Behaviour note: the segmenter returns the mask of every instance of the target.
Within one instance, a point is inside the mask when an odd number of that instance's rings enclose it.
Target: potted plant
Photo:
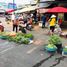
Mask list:
[[[54,44],[57,48],[57,52],[60,53],[61,53],[62,45],[62,43],[61,38],[57,35],[51,35],[50,40],[49,38],[49,43],[50,43]]]

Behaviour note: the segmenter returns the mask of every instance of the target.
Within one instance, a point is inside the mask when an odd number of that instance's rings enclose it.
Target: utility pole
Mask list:
[[[15,4],[15,0],[13,0],[13,10],[15,9],[14,6],[15,8],[14,2]],[[14,11],[13,14],[15,14]]]
[[[14,8],[14,4],[15,0],[13,0],[13,10]]]

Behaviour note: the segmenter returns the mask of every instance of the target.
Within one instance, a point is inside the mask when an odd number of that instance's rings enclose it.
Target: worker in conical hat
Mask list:
[[[51,33],[53,33],[55,28],[56,20],[56,16],[54,15],[53,14],[50,18],[49,22],[50,28]]]

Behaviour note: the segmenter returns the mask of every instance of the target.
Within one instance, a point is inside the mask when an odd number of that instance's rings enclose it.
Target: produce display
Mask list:
[[[66,45],[63,49],[62,54],[63,56],[67,56],[67,47]]]
[[[0,39],[2,39],[15,42],[21,44],[29,44],[30,40],[34,39],[33,38],[33,35],[29,33],[29,34],[18,33],[12,32],[3,32],[1,33],[0,34]]]
[[[67,48],[64,48],[63,51],[67,52]]]
[[[61,38],[57,35],[52,35],[49,40],[49,43],[56,45],[57,44],[61,44],[62,42],[61,43]]]
[[[46,50],[49,51],[56,51],[57,47],[56,46],[52,44],[48,44],[46,47]]]
[[[63,48],[63,51],[66,56],[67,54],[67,46]]]

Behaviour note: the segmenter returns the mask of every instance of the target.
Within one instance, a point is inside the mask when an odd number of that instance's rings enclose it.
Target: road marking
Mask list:
[[[27,54],[30,54],[31,53],[39,47],[38,45],[37,47],[35,47],[31,49],[28,51],[27,50]]]
[[[10,50],[15,47],[10,47],[12,48],[8,48],[0,52],[0,54],[2,54],[8,51],[9,50]]]

